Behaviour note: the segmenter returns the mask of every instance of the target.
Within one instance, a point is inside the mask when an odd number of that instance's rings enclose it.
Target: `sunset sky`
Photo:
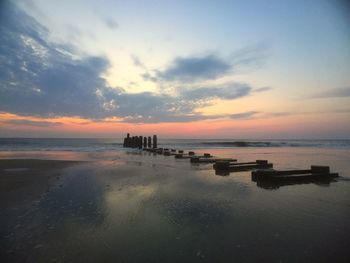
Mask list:
[[[350,5],[345,1],[330,0],[276,1],[91,1],[19,0],[0,2],[0,137],[121,137],[127,132],[146,135],[156,133],[163,137],[174,138],[203,138],[350,139]]]

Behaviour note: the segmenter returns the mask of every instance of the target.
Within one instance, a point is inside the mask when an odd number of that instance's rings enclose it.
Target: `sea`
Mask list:
[[[283,147],[300,148],[311,148],[350,149],[350,140],[277,140],[269,139],[263,140],[219,139],[164,139],[158,138],[158,147],[189,149],[228,148],[279,148]],[[99,139],[93,138],[0,138],[0,151],[64,151],[87,152],[93,152],[116,151],[123,149],[123,138],[97,138]]]

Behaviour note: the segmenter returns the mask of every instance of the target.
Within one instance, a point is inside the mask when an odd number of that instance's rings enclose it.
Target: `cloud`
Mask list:
[[[175,58],[169,67],[164,70],[157,73],[157,77],[160,79],[170,81],[189,81],[198,80],[215,79],[229,72],[233,67],[227,62],[213,54],[210,54],[205,56],[179,57]]]
[[[278,117],[289,116],[297,113],[285,112],[271,112],[269,113],[265,113],[264,116],[267,117]],[[304,113],[303,113],[301,114],[306,114]]]
[[[260,88],[256,88],[252,91],[257,92],[263,92],[268,91],[272,89],[271,87],[262,87]]]
[[[231,54],[230,60],[234,66],[235,71],[249,70],[253,70],[261,67],[265,64],[266,60],[269,55],[270,48],[268,44],[266,43],[259,43],[257,44],[242,48],[236,51]]]
[[[340,88],[337,88],[326,91],[322,93],[316,94],[309,97],[311,98],[332,98],[345,97],[349,97],[350,95],[350,87],[344,87]]]
[[[183,82],[185,83],[197,81],[214,80],[224,76],[231,75],[244,70],[252,70],[260,67],[265,63],[268,53],[269,48],[267,44],[261,43],[256,45],[251,46],[238,50],[233,53],[226,59],[221,58],[215,53],[211,53],[204,55],[199,55],[195,56],[193,55],[185,57],[181,56],[174,58],[172,62],[167,67],[162,70],[149,71],[145,68],[146,72],[142,75],[144,79],[156,82],[158,81],[177,82]],[[264,91],[271,89],[267,87],[256,89],[257,92]],[[139,64],[140,60],[134,61],[134,64]]]
[[[341,109],[338,109],[333,112],[337,113],[350,113],[350,108],[345,108]]]
[[[103,20],[106,26],[111,29],[113,30],[118,28],[119,26],[119,25],[114,19],[110,18],[104,18]]]
[[[27,114],[45,116],[55,115],[91,117],[103,116],[101,109],[101,103],[97,98],[96,93],[98,89],[106,87],[105,80],[99,76],[109,67],[109,63],[104,57],[91,57],[77,58],[70,52],[73,48],[67,45],[57,45],[48,41],[48,30],[11,4],[7,4],[6,9],[1,19],[0,32],[2,39],[0,46],[0,55],[2,63],[0,65],[0,104],[1,110],[23,115]]]
[[[229,115],[230,118],[233,119],[249,119],[253,117],[260,112],[254,111],[248,111],[246,112],[238,113]]]
[[[30,126],[39,127],[53,127],[63,125],[63,123],[59,122],[38,121],[35,121],[24,119],[13,119],[9,120],[1,120],[2,123],[4,123],[16,125]]]
[[[2,40],[0,44],[0,111],[13,113],[24,116],[56,117],[61,116],[76,116],[96,120],[102,120],[108,117],[119,117],[125,122],[182,122],[221,118],[225,116],[219,115],[203,115],[197,112],[198,108],[212,104],[214,99],[233,100],[249,95],[255,89],[244,83],[228,83],[220,86],[216,86],[178,89],[176,97],[168,94],[146,92],[134,93],[127,93],[122,87],[110,87],[102,76],[110,66],[109,61],[103,56],[76,56],[74,47],[69,45],[53,43],[48,40],[50,32],[42,25],[9,2],[0,16],[0,32]],[[230,71],[233,67],[228,63],[214,55],[208,55],[202,57],[176,58],[168,69],[161,71],[155,71],[156,76],[171,80],[183,80],[216,78]],[[137,56],[132,56],[135,65],[144,65]],[[146,76],[152,79],[152,75]]]
[[[174,97],[166,94],[160,95],[155,95],[148,92],[133,94],[120,94],[121,97],[119,107],[119,113],[126,117],[124,121],[131,122],[183,122],[223,118],[227,117],[227,115],[203,115],[194,111],[199,107],[208,106],[212,104],[213,99],[233,100],[250,95],[252,89],[249,85],[242,83],[230,83],[222,86],[210,87],[202,87],[194,89],[178,89],[178,96]]]
[[[138,56],[132,54],[131,56],[130,56],[133,63],[136,67],[139,67],[144,69],[147,70],[147,69],[143,63]]]
[[[203,100],[214,99],[219,98],[217,99],[231,100],[235,99],[249,95],[252,89],[249,85],[242,83],[230,83],[223,86],[215,87],[206,87],[186,90],[181,92],[181,95],[185,98],[191,100]]]
[[[152,75],[148,72],[146,72],[142,74],[142,78],[147,81],[151,81],[156,82],[158,81],[158,78],[156,76]]]

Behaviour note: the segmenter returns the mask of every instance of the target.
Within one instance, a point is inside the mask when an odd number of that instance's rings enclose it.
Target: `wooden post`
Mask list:
[[[157,148],[157,135],[153,135],[153,148]]]
[[[132,148],[136,148],[137,146],[137,138],[138,137],[134,136],[132,138]]]
[[[312,165],[310,171],[311,169],[311,173],[314,174],[328,174],[330,173],[330,169],[329,166],[318,166]]]
[[[127,147],[130,147],[131,145],[131,140],[130,135],[131,134],[127,133],[127,138],[126,143]]]
[[[148,148],[151,148],[152,146],[152,141],[150,135],[148,138]]]
[[[139,136],[138,139],[138,148],[141,149],[142,149],[143,140],[143,136]]]
[[[267,165],[268,164],[268,160],[256,160],[256,163],[260,165]]]
[[[124,138],[123,148],[124,147],[130,147],[130,135],[131,134],[127,133],[127,137]]]
[[[219,161],[215,162],[215,168],[222,169],[228,169],[230,164],[230,162],[228,161]]]
[[[147,148],[147,137],[144,137],[143,140],[143,147],[146,148]]]

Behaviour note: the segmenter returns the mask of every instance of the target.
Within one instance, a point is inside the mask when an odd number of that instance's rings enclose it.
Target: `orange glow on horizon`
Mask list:
[[[248,120],[240,119],[236,120],[230,119],[204,120],[200,121],[181,123],[122,123],[120,118],[110,118],[98,121],[76,117],[66,117],[44,118],[33,116],[24,116],[7,113],[0,113],[0,121],[1,129],[8,131],[9,135],[16,133],[19,129],[29,135],[40,137],[44,134],[46,138],[51,136],[76,137],[105,137],[120,138],[127,133],[150,135],[156,133],[162,137],[173,138],[253,138],[260,136],[267,138],[272,138],[277,134],[280,136],[304,132],[308,133],[316,130],[320,132],[334,130],[332,123],[338,123],[343,121],[346,117],[341,115],[336,118],[330,118],[325,124],[325,115],[304,115],[300,116],[296,115],[246,119]],[[348,129],[345,124],[345,129]]]

